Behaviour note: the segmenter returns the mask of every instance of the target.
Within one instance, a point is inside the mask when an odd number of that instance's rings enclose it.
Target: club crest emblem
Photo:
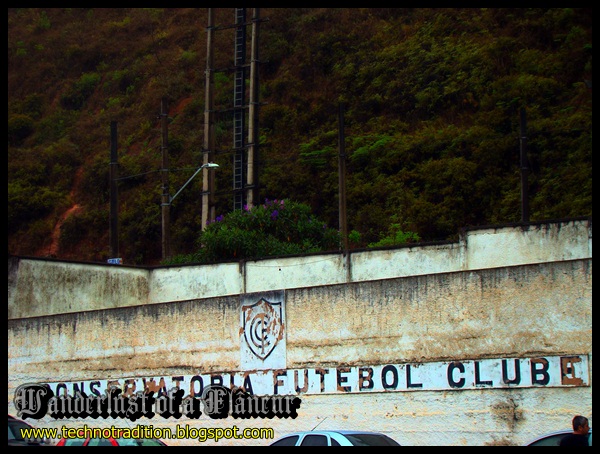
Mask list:
[[[242,326],[244,338],[247,345],[251,352],[258,358],[263,361],[271,354],[283,337],[284,331],[284,327],[282,321],[282,302],[272,303],[262,298],[257,302],[250,305],[246,305],[242,306],[243,325]]]

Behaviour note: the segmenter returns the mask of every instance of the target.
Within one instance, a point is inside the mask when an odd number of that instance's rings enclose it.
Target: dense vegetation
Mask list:
[[[334,250],[340,246],[339,230],[327,226],[313,215],[308,205],[288,200],[268,200],[263,204],[251,207],[245,206],[243,210],[233,210],[225,215],[219,216],[209,224],[199,237],[196,252],[177,256],[166,262],[171,263],[210,263],[226,259],[255,258],[269,256],[278,256]]]
[[[388,8],[263,8],[260,32],[260,201],[289,199],[305,205],[330,228],[338,226],[338,105],[345,102],[345,146],[348,157],[348,228],[356,233],[354,248],[383,243],[404,231],[424,241],[454,239],[462,227],[520,221],[520,109],[527,111],[530,221],[592,215],[592,8],[470,8],[462,9]],[[161,257],[160,177],[161,151],[160,102],[164,96],[169,102],[169,143],[171,188],[179,189],[202,160],[207,9],[107,8],[8,8],[8,254],[104,261],[108,257],[110,121],[119,121],[119,175],[132,177],[120,180],[120,249],[126,263],[157,264]],[[234,9],[221,7],[216,11],[215,67],[223,70],[216,73],[217,145],[217,215],[231,214],[231,141],[232,67]],[[181,193],[171,210],[173,252],[183,257],[198,254],[201,210],[200,179]],[[289,253],[281,244],[267,253]]]

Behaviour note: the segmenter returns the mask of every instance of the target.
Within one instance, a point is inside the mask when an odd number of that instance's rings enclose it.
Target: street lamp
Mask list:
[[[170,242],[170,207],[172,202],[195,177],[199,172],[205,168],[211,169],[218,168],[220,165],[210,162],[200,166],[178,191],[171,197],[168,193],[168,188],[163,195],[163,200],[161,205],[162,209],[162,242],[163,260],[171,257]]]
[[[218,164],[209,162],[209,163],[204,164],[197,169],[196,171],[180,189],[172,197],[170,195],[169,199],[168,204],[172,204],[171,203],[177,196],[195,177],[202,169],[207,168],[211,169],[212,168],[218,168],[219,166]]]

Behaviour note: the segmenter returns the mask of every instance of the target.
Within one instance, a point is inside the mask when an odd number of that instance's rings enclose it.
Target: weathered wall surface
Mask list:
[[[8,319],[75,312],[144,304],[148,301],[149,285],[149,270],[140,268],[128,268],[124,269],[101,264],[82,264],[11,257],[8,261]]]
[[[135,423],[167,428],[188,424],[196,428],[271,427],[277,437],[295,430],[342,428],[382,431],[406,445],[480,445],[521,444],[539,433],[569,427],[571,416],[578,413],[592,417],[592,258],[587,227],[577,241],[566,242],[551,252],[531,256],[534,263],[452,271],[324,285],[294,286],[275,292],[242,293],[176,301],[177,279],[170,273],[189,272],[189,268],[149,270],[108,267],[110,272],[124,271],[124,276],[159,272],[171,275],[158,278],[174,302],[144,304],[54,315],[14,318],[8,320],[8,413],[16,414],[12,400],[17,386],[27,382],[63,383],[115,380],[121,383],[126,379],[163,378],[170,389],[176,376],[183,389],[190,389],[194,376],[203,376],[205,383],[213,377],[222,377],[225,383],[236,373],[251,375],[258,390],[257,373],[243,369],[245,337],[245,304],[263,299],[274,301],[281,295],[281,319],[286,347],[265,360],[285,363],[268,369],[288,369],[273,373],[284,381],[293,378],[293,371],[308,371],[312,380],[329,367],[350,384],[353,389],[341,392],[339,386],[300,394],[303,402],[296,419],[213,420],[204,416],[198,420],[142,419]],[[527,383],[532,373],[523,368],[523,386],[511,388],[492,381],[490,369],[482,369],[479,386],[462,389],[426,390],[428,379],[440,384],[445,379],[418,373],[431,363],[449,364],[459,362],[475,368],[479,361],[519,357],[526,366],[532,359],[579,356],[586,358],[585,371],[578,369],[576,375],[585,377],[583,386],[546,386]],[[350,378],[352,369],[396,365],[394,369],[407,374],[405,364],[412,366],[414,382],[424,383],[425,389],[406,389],[409,378],[402,376],[402,385],[386,391],[358,392],[357,379]],[[128,420],[55,420],[45,417],[43,423],[54,426],[108,425],[133,426]],[[268,440],[247,441],[222,440],[219,444],[268,444]],[[9,304],[11,297],[11,281],[18,273],[9,267]],[[571,254],[584,254],[589,246],[589,257],[569,260]],[[184,277],[181,299],[192,286]],[[201,444],[190,439],[168,442],[172,444]],[[534,243],[542,249],[549,246],[538,238]],[[544,231],[562,235],[551,226]],[[274,261],[276,274],[283,261]],[[540,259],[553,254],[558,261]],[[74,299],[79,297],[76,288],[71,290]],[[129,286],[125,295],[136,294]],[[469,377],[469,371],[456,375]]]
[[[591,352],[591,326],[592,266],[591,259],[463,272],[449,273],[285,290],[287,368],[294,369],[318,364],[351,365],[413,362],[494,357],[514,357],[544,354],[578,354]],[[207,372],[240,370],[240,296],[224,297],[65,314],[27,319],[9,320],[9,361],[28,377],[44,372],[46,381],[77,381],[112,375],[119,377],[134,374],[140,376],[163,374],[174,375],[201,370]]]
[[[515,265],[587,258],[592,256],[592,220],[569,220],[560,222],[467,230],[458,242],[432,245],[421,245],[381,250],[356,251],[346,256],[337,253],[196,266],[147,268],[69,263],[44,260],[8,258],[8,319],[21,318],[196,299],[200,299],[248,293],[365,281],[399,277],[445,273]]]

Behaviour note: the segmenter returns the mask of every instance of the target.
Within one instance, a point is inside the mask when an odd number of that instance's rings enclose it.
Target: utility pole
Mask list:
[[[348,237],[347,224],[346,201],[346,161],[345,144],[344,121],[344,113],[345,107],[343,103],[339,103],[339,155],[338,162],[339,166],[338,170],[339,178],[339,224],[340,232],[342,237],[344,254],[348,253]]]
[[[214,146],[214,96],[213,92],[214,88],[214,33],[215,29],[214,24],[214,15],[213,8],[208,8],[208,15],[207,38],[207,56],[205,76],[205,101],[204,124],[204,136],[203,165],[207,166],[213,160]],[[214,177],[213,173],[208,171],[208,167],[204,167],[203,180],[201,227],[202,231],[206,228],[208,221],[215,219],[214,193]]]
[[[523,107],[520,111],[520,158],[521,180],[521,220],[524,224],[529,222],[529,210],[528,179],[529,169],[527,155],[527,144],[526,121],[526,112]]]
[[[110,218],[109,227],[110,249],[110,258],[119,258],[118,223],[118,162],[117,139],[117,121],[111,121],[110,128],[110,162],[109,166],[110,172]]]
[[[258,198],[258,186],[255,163],[258,159],[258,143],[259,139],[258,128],[258,116],[259,98],[258,81],[259,45],[258,47],[259,36],[260,8],[254,8],[252,23],[251,53],[250,74],[249,113],[248,140],[247,171],[247,178],[246,203],[249,209],[254,205],[254,201]]]
[[[162,219],[162,260],[171,258],[170,237],[170,206],[169,183],[169,167],[168,144],[168,115],[167,102],[164,97],[161,102],[161,111],[160,116],[161,120],[162,142],[161,146],[162,156],[162,167],[161,171],[162,181],[162,201],[161,205]]]

